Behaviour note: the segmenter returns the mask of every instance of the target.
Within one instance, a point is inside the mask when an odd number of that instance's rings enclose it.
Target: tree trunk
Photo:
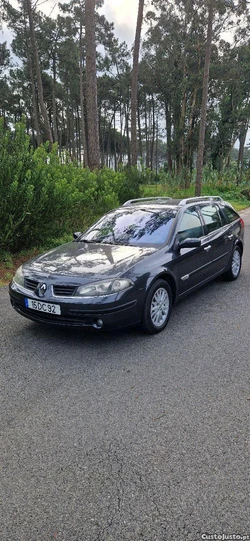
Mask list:
[[[84,96],[83,73],[83,54],[82,31],[82,20],[80,23],[80,32],[79,47],[80,69],[80,96],[81,118],[81,138],[83,154],[83,162],[85,167],[89,166],[88,165],[88,153],[86,135],[85,115]]]
[[[100,167],[100,153],[99,130],[99,124],[97,100],[97,88],[96,65],[96,53],[95,30],[95,8],[96,0],[86,0],[85,5],[85,23],[86,25],[85,29],[86,51],[86,102],[87,130],[88,152],[88,163],[91,170],[93,170]]]
[[[114,104],[114,121],[113,125],[114,129],[114,168],[116,172],[117,170],[117,149],[116,132],[116,107]]]
[[[158,172],[158,154],[159,132],[159,117],[157,112],[156,132],[156,143],[155,160],[155,167],[156,175]]]
[[[131,135],[132,157],[132,167],[137,165],[138,152],[137,154],[137,110],[138,88],[139,60],[140,41],[141,35],[141,31],[143,18],[144,0],[139,0],[138,9],[138,13],[136,31],[134,46],[133,57],[132,81],[131,94]]]
[[[152,98],[152,131],[151,150],[151,171],[153,170],[154,166],[154,156],[155,138],[155,133],[156,129],[155,120],[155,105],[153,95]]]
[[[37,146],[41,146],[40,145],[42,141],[41,137],[41,133],[39,123],[39,117],[37,99],[35,84],[31,60],[30,62],[30,73],[31,79],[32,99],[32,106],[33,112],[34,126],[36,133]]]
[[[207,105],[208,95],[209,75],[211,52],[212,42],[213,22],[214,0],[210,0],[209,5],[208,19],[207,36],[205,59],[203,82],[203,88],[201,110],[201,117],[200,124],[199,139],[197,159],[197,168],[196,179],[195,196],[201,196],[203,162],[204,158],[205,136],[206,125]]]
[[[145,135],[146,153],[146,168],[149,168],[149,144],[148,127],[148,119],[147,110],[147,106],[146,95],[145,98]]]
[[[77,104],[76,109],[76,123],[77,141],[76,150],[77,162],[81,164],[82,159],[81,152],[81,125],[80,116],[79,107]]]
[[[40,125],[39,120],[39,113],[38,108],[36,88],[35,81],[35,77],[33,61],[32,56],[30,53],[30,42],[26,41],[26,47],[28,63],[30,75],[31,82],[32,100],[32,114],[34,122],[34,128],[36,132],[36,141],[38,147],[42,142]],[[27,32],[26,19],[25,21],[25,29]]]
[[[71,120],[69,102],[70,96],[68,84],[68,80],[67,82],[66,95],[67,96],[66,107],[66,132],[65,136],[66,148],[70,155],[71,157]]]
[[[121,100],[120,102],[120,106],[119,110],[120,118],[120,132],[122,135],[120,150],[119,161],[119,166],[122,166],[123,164],[123,154],[124,142],[123,144],[124,139],[124,135],[123,120],[123,114]]]
[[[168,171],[171,172],[172,172],[173,168],[172,151],[171,146],[171,116],[168,104],[166,101],[165,106],[166,125],[167,141],[167,157]]]
[[[34,27],[33,17],[31,0],[26,0],[28,15],[29,19],[30,33],[32,49],[33,58],[37,81],[37,85],[38,97],[40,107],[44,122],[45,135],[47,140],[52,144],[53,142],[52,135],[47,112],[44,101],[43,92],[43,88],[41,74],[39,59]]]
[[[183,83],[184,89],[182,97],[181,110],[179,129],[180,137],[180,150],[181,150],[179,166],[180,170],[183,166],[185,161],[184,153],[185,155],[185,122],[186,118],[187,98],[187,94],[185,86],[186,82],[185,84],[187,74],[187,70],[186,66],[184,66],[183,77]]]
[[[239,141],[240,145],[239,146],[238,164],[237,184],[238,184],[242,181],[242,177],[244,165],[244,151],[247,133],[248,129],[248,125],[246,124],[240,131],[239,137]]]
[[[139,143],[139,155],[142,161],[143,156],[142,143],[142,138],[141,121],[140,112],[140,108],[138,105],[137,117],[138,115],[138,125]]]
[[[71,120],[70,137],[72,145],[72,157],[74,161],[76,157],[76,136],[75,138],[76,131],[76,127],[74,111],[74,107],[73,100],[71,100],[71,108],[70,106],[71,112]]]
[[[58,136],[57,119],[57,115],[56,96],[56,62],[55,53],[53,56],[53,75],[52,92],[53,112],[53,123],[54,141],[57,142],[58,142]]]
[[[128,167],[131,167],[131,151],[129,133],[129,110],[128,108],[126,109],[125,107],[125,125],[127,140],[127,145]]]
[[[193,93],[189,122],[188,126],[187,143],[186,147],[185,164],[189,170],[190,174],[192,172],[193,166],[193,156],[192,139],[195,120],[196,112],[197,89],[195,89]]]

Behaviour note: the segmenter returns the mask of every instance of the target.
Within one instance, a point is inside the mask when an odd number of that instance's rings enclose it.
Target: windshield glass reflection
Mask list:
[[[115,244],[119,244],[139,246],[146,245],[160,245],[166,242],[175,214],[170,210],[159,212],[155,212],[151,210],[141,209],[122,209],[111,213],[107,215],[94,225],[81,237],[81,241]]]

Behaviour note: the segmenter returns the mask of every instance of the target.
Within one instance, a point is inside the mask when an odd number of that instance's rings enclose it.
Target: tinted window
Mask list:
[[[145,209],[127,208],[112,212],[105,216],[88,230],[82,237],[88,241],[103,243],[137,245],[156,245],[165,243],[167,239],[172,224],[176,214],[171,210],[166,210],[158,212]]]
[[[231,207],[225,206],[224,209],[224,213],[226,214],[227,222],[230,223],[234,221],[239,218],[239,216]]]
[[[218,211],[217,206],[213,205],[206,205],[201,207],[201,212],[205,222],[207,231],[209,233],[221,227],[221,220]]]
[[[181,241],[188,238],[199,238],[204,235],[201,222],[198,214],[196,209],[192,208],[185,211],[180,224],[178,234],[178,240]]]

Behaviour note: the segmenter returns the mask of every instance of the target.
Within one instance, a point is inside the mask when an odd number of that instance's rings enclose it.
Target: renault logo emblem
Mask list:
[[[39,284],[37,288],[37,292],[39,296],[43,296],[45,293],[47,289],[47,287],[46,283],[39,283]]]

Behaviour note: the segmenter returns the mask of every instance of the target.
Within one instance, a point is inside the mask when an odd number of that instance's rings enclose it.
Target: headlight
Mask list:
[[[76,296],[83,296],[90,297],[95,296],[110,295],[127,289],[134,285],[132,281],[127,279],[118,279],[114,280],[110,280],[94,283],[79,287],[77,291]]]
[[[24,278],[22,270],[22,266],[20,266],[17,270],[14,276],[14,278],[13,278],[15,283],[21,286],[24,286]]]

